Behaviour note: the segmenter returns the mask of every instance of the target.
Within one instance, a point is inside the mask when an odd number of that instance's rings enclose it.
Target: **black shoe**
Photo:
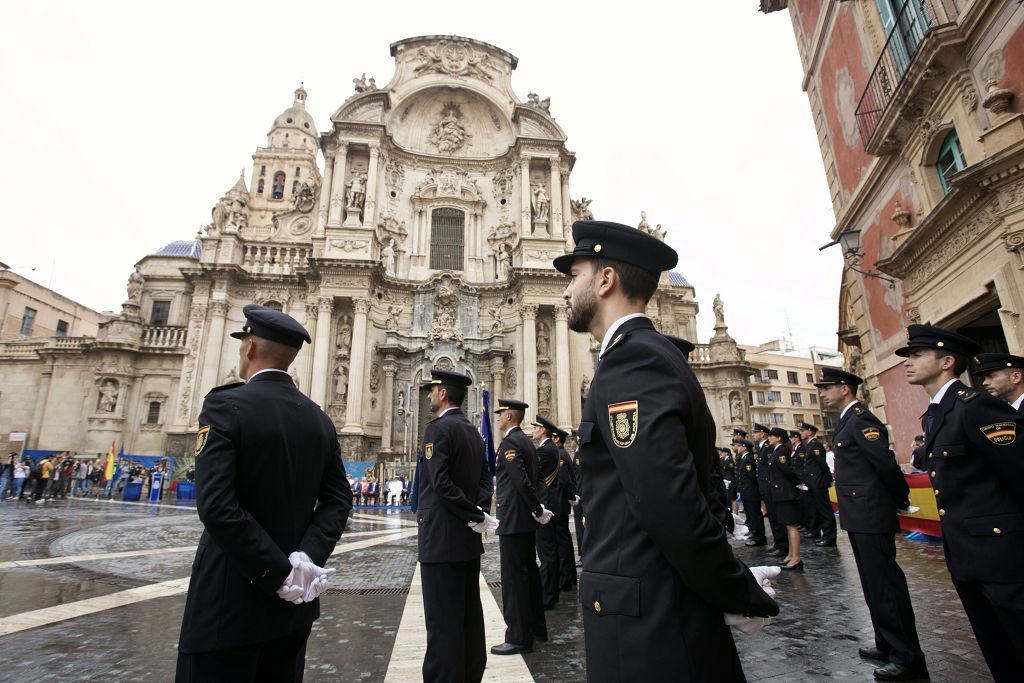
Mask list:
[[[765,546],[767,545],[767,540],[762,540],[758,541],[756,540],[750,539],[745,542],[746,547]]]
[[[835,547],[837,544],[835,539],[820,539],[814,542],[814,546],[825,547]]]
[[[791,565],[780,565],[780,568],[784,571],[803,571],[804,567],[804,562],[801,560],[798,564],[790,566]]]
[[[815,534],[810,532],[807,532],[802,534],[802,538],[807,539],[816,539],[821,537],[817,534]]]
[[[860,647],[858,651],[859,655],[864,658],[885,662],[889,662],[889,654],[875,647]]]
[[[491,654],[496,655],[511,655],[532,652],[532,645],[521,645],[504,642],[505,643],[491,647],[490,650]]]
[[[922,679],[929,680],[929,675],[926,667],[924,663],[911,667],[899,664],[895,662],[890,662],[884,666],[874,670],[874,677],[879,680],[894,681],[902,681]]]

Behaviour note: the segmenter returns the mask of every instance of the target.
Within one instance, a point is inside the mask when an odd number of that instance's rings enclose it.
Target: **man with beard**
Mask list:
[[[706,433],[707,406],[701,390],[687,382],[684,355],[656,330],[644,313],[662,272],[675,266],[678,256],[667,244],[635,228],[610,222],[578,221],[573,226],[574,252],[554,259],[555,268],[572,278],[563,294],[569,310],[569,328],[601,340],[601,352],[579,427],[582,481],[588,504],[581,595],[589,681],[660,680],[669,672],[677,681],[744,680],[729,623],[753,633],[779,610],[763,586],[779,569],[748,568],[734,557],[723,526],[711,514],[698,478],[696,458],[708,460],[714,445],[694,453],[689,438]]]
[[[1019,412],[1024,412],[1024,357],[1000,353],[979,353],[975,357],[976,366],[972,373],[975,377],[980,377],[984,388],[990,395],[1005,401]]]

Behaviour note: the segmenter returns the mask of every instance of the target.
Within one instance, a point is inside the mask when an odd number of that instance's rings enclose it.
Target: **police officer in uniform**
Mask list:
[[[773,536],[773,543],[767,554],[777,557],[785,557],[789,555],[789,544],[788,535],[785,525],[779,523],[773,507],[771,491],[769,456],[773,449],[768,442],[769,427],[759,423],[754,423],[752,432],[757,460],[757,466],[756,470],[765,513],[767,517]]]
[[[1024,412],[1024,357],[1001,353],[979,353],[974,357],[975,367],[972,374],[981,379],[982,386],[992,396],[1004,400],[1019,412]]]
[[[707,433],[707,406],[702,392],[685,381],[685,359],[675,345],[656,331],[644,312],[661,272],[675,266],[678,256],[665,243],[627,225],[581,220],[573,225],[574,252],[554,259],[555,267],[572,278],[563,295],[568,304],[570,329],[602,339],[598,363],[579,426],[581,473],[587,508],[584,566],[580,582],[589,681],[660,680],[668,675],[680,681],[742,680],[743,674],[728,623],[763,624],[763,618],[777,613],[778,607],[761,586],[777,569],[755,568],[758,576],[734,557],[723,527],[710,512],[698,475],[696,457],[713,465],[713,442],[696,453],[689,438]]]
[[[324,565],[343,532],[352,504],[335,428],[329,417],[297,389],[287,370],[310,335],[291,316],[262,306],[246,305],[244,329],[230,335],[240,340],[239,373],[246,381],[218,387],[207,395],[200,416],[196,447],[196,506],[204,528],[193,563],[179,639],[176,681],[302,681],[306,641],[319,612],[318,595],[326,585]]]
[[[573,517],[576,534],[576,548],[578,559],[576,563],[576,568],[582,568],[582,552],[585,527],[582,520],[585,518],[584,495],[582,488],[582,478],[580,474],[579,447],[577,430],[573,429],[568,436],[573,441],[573,452],[571,456],[575,475],[575,487],[576,495],[573,507]]]
[[[570,513],[573,507],[579,500],[577,493],[577,474],[575,466],[564,447],[565,441],[568,435],[564,430],[558,429],[551,436],[559,451],[560,465],[558,481],[560,508],[556,513],[552,523],[556,528],[556,541],[558,546],[559,564],[559,590],[570,591],[576,586],[575,558],[572,539],[568,526]]]
[[[530,438],[520,427],[529,406],[520,400],[499,399],[495,412],[498,416],[495,426],[504,434],[496,456],[497,516],[502,520],[498,530],[501,570],[503,615],[506,624],[505,641],[489,650],[496,655],[509,655],[532,651],[533,641],[546,641],[548,636],[544,614],[540,575],[536,561],[536,531],[539,525],[548,524],[554,515],[542,505],[538,495],[538,471],[537,452]]]
[[[973,340],[957,333],[927,325],[911,325],[908,329],[908,344],[895,352],[907,358],[904,364],[909,383],[923,387],[932,398],[923,419],[928,470],[938,506],[948,569],[992,675],[996,681],[1019,680],[1024,667],[1024,417],[1007,402],[967,387],[956,378],[965,371],[968,359],[981,349]]]
[[[809,489],[806,485],[805,476],[805,456],[799,430],[789,430],[789,441],[793,465],[799,480],[798,488],[800,499],[800,520],[799,529],[804,538],[816,538],[814,531],[814,518]]]
[[[754,443],[742,437],[736,444],[737,452],[737,474],[739,490],[743,503],[747,526],[750,533],[750,538],[746,540],[745,545],[750,547],[767,545],[762,508],[762,501],[758,479],[757,457],[754,452]]]
[[[556,535],[556,526],[561,508],[561,494],[558,484],[560,465],[560,454],[551,437],[558,428],[543,416],[537,416],[533,424],[533,440],[536,445],[538,469],[537,485],[538,501],[554,514],[553,522],[536,528],[536,541],[537,555],[540,562],[539,568],[543,609],[550,611],[559,600],[559,571],[560,567],[559,550]]]
[[[424,681],[481,681],[486,661],[483,614],[479,593],[480,558],[483,553],[482,534],[499,528],[497,519],[486,513],[493,492],[491,478],[486,466],[480,434],[460,409],[472,380],[464,374],[434,369],[428,382],[430,409],[437,416],[427,424],[419,457],[416,512],[418,527],[418,551],[427,637],[427,645],[422,671]]]
[[[720,469],[725,487],[727,500],[727,505],[732,512],[737,512],[737,484],[735,463],[732,451],[728,448],[719,448],[720,455],[719,459]]]
[[[883,423],[854,398],[862,378],[837,368],[825,367],[817,383],[824,406],[841,412],[833,436],[836,488],[841,527],[847,531],[875,634],[875,647],[860,647],[859,654],[863,657],[888,663],[874,671],[875,678],[882,680],[907,680],[929,676],[916,631],[916,624],[905,575],[896,560],[895,534],[900,528],[896,510],[908,508],[909,488],[900,467],[890,452],[887,430]]]
[[[826,450],[816,436],[818,429],[815,425],[803,421],[800,426],[800,434],[803,446],[804,462],[804,476],[803,480],[809,489],[814,515],[812,530],[818,537],[814,544],[819,547],[835,546],[837,537],[835,518],[828,492],[833,482],[833,477],[826,460]]]
[[[771,486],[771,497],[776,521],[786,529],[789,553],[783,558],[781,568],[788,571],[802,571],[804,566],[800,556],[800,535],[798,529],[800,518],[800,480],[786,430],[779,427],[774,427],[769,430],[769,444],[772,449],[768,457],[769,478]]]

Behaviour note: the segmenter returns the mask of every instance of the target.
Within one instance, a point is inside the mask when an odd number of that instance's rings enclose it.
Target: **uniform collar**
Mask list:
[[[848,404],[842,411],[840,414],[840,419],[842,419],[855,404],[859,403],[859,400],[855,399]]]
[[[603,338],[600,349],[599,357],[603,357],[604,354],[614,335],[622,324],[635,318],[646,317],[645,313],[633,313],[622,317],[615,321],[607,330]]]
[[[452,406],[442,411],[438,414],[436,419],[439,419],[449,412],[460,409],[456,406]]]
[[[246,381],[246,383],[253,381],[257,377],[262,374],[267,373],[280,373],[291,378],[288,372],[279,369],[273,368],[265,368],[252,374]]]
[[[515,430],[521,428],[517,425],[515,425],[506,430],[506,431],[504,435],[506,437]]]
[[[1022,404],[1024,404],[1024,392],[1015,401],[1011,403],[1012,407],[1020,412]]]
[[[951,385],[957,381],[957,378],[953,378],[943,385],[935,395],[931,398],[930,402],[936,404],[940,403],[942,399]]]

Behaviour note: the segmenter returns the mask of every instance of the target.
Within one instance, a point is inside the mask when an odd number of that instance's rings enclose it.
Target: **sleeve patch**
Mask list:
[[[506,450],[504,454],[504,458],[508,461],[514,460],[517,453],[515,449],[509,449],[511,450]]]
[[[785,464],[787,461],[787,459],[785,455],[780,455],[779,457],[779,461],[781,464]]]
[[[871,442],[876,441],[881,437],[881,433],[879,429],[874,427],[871,427],[862,429],[862,433],[866,440],[871,441]]]
[[[433,447],[433,442],[424,445],[425,457],[427,460],[431,459],[433,454],[432,451]]]
[[[202,451],[206,445],[210,428],[209,426],[200,426],[200,427],[197,433],[197,437],[195,449],[195,455],[198,456]]]
[[[638,432],[639,422],[639,411],[638,400],[608,405],[608,415],[610,430],[613,442],[616,447],[624,449],[630,447],[634,442]]]
[[[1016,433],[1016,423],[1012,422],[1000,422],[987,425],[980,428],[981,431],[988,440],[994,444],[1000,446],[1012,445],[1015,441]]]

